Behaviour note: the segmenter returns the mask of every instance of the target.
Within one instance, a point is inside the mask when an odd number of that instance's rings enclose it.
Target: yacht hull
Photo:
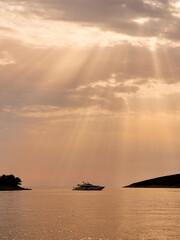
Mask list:
[[[74,187],[73,190],[84,191],[100,191],[104,189],[104,186],[100,187],[102,186],[92,187],[85,187],[79,186],[81,187]]]

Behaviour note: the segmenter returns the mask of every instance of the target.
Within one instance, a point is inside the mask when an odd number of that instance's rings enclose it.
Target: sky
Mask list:
[[[0,174],[14,174],[22,179],[24,185],[32,185],[71,186],[84,180],[108,186],[122,186],[136,181],[180,172],[180,78],[180,0],[174,0],[30,0],[0,0]]]

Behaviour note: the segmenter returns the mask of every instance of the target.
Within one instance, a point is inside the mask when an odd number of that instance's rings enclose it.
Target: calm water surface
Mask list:
[[[58,239],[67,240],[157,240],[180,240],[180,190],[176,189],[111,189],[107,188],[99,192],[84,192],[72,191],[71,189],[59,188],[55,189],[35,189],[31,191],[15,192],[0,192],[0,240],[54,240]]]

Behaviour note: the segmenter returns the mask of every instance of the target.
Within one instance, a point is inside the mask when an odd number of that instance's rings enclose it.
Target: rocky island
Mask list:
[[[171,175],[160,177],[155,178],[138,182],[130,184],[130,185],[124,187],[127,188],[180,188],[180,174],[174,174],[176,175]]]
[[[8,191],[23,190],[32,190],[28,188],[24,188],[20,186],[22,182],[20,178],[19,177],[15,177],[15,176],[11,174],[12,175],[4,175],[0,176],[0,191]]]

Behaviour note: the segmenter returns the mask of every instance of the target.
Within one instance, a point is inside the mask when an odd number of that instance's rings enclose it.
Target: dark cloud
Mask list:
[[[175,8],[172,8],[173,1],[154,1],[132,0],[62,0],[33,0],[29,1],[27,0],[20,3],[27,7],[24,14],[32,13],[47,19],[62,21],[76,22],[85,25],[98,27],[104,30],[108,30],[126,34],[133,36],[158,36],[170,39],[179,38],[179,29],[180,19],[174,15]],[[147,18],[150,20],[142,25],[136,23],[132,20],[139,18]],[[19,1],[8,1],[12,4],[19,3]]]
[[[48,48],[44,49],[23,46],[18,42],[7,40],[0,43],[1,48],[14,56],[16,63],[12,66],[0,66],[0,107],[10,106],[19,107],[34,105],[47,105],[58,106],[64,108],[74,108],[94,106],[98,106],[106,109],[117,110],[125,108],[125,100],[121,97],[116,97],[116,94],[131,93],[136,93],[140,87],[147,83],[151,79],[160,79],[168,84],[179,83],[180,67],[179,68],[180,55],[179,48],[166,45],[158,48],[154,52],[142,45],[137,46],[126,42],[120,45],[115,45],[111,47],[89,47],[85,49],[69,49],[65,47],[57,49]],[[150,5],[151,1],[133,0],[122,1],[114,0],[51,0],[25,1],[21,2],[8,0],[9,4],[21,4],[26,8],[22,11],[17,10],[18,14],[33,14],[46,19],[51,19],[53,25],[53,20],[76,22],[83,25],[96,26],[104,30],[112,30],[116,32],[123,33],[133,36],[158,36],[177,41],[179,34],[179,19],[172,15],[171,1],[154,1]],[[106,87],[100,86],[92,87],[92,84],[101,81],[107,82],[113,75],[118,85],[114,87],[107,85]],[[139,25],[132,20],[140,18],[148,18],[150,22],[147,22],[143,25]],[[131,86],[125,84],[132,78],[135,84]],[[70,56],[65,66],[64,61],[67,56],[67,52]],[[73,59],[77,59],[82,64],[78,64]],[[1,30],[9,31],[9,28],[5,29],[1,28]]]
[[[151,79],[160,80],[167,84],[174,84],[179,82],[180,69],[179,65],[180,57],[180,52],[178,48],[160,48],[156,51],[152,52],[147,48],[128,45],[116,46],[112,47],[75,50],[71,49],[70,59],[68,57],[68,64],[62,67],[61,66],[67,53],[68,49],[38,49],[20,45],[21,44],[10,41],[1,41],[1,48],[6,51],[15,58],[16,64],[12,65],[0,66],[0,104],[1,108],[8,106],[21,107],[35,105],[50,105],[65,108],[74,108],[96,106],[103,108],[115,110],[125,109],[125,103],[120,94],[133,94],[138,92],[139,88],[147,83]],[[108,81],[113,77],[115,82],[114,86]],[[78,59],[81,63],[80,65],[74,63],[74,59]],[[129,80],[132,80],[131,85],[127,84]],[[104,86],[97,83],[103,82]],[[119,97],[115,96],[119,93]]]

